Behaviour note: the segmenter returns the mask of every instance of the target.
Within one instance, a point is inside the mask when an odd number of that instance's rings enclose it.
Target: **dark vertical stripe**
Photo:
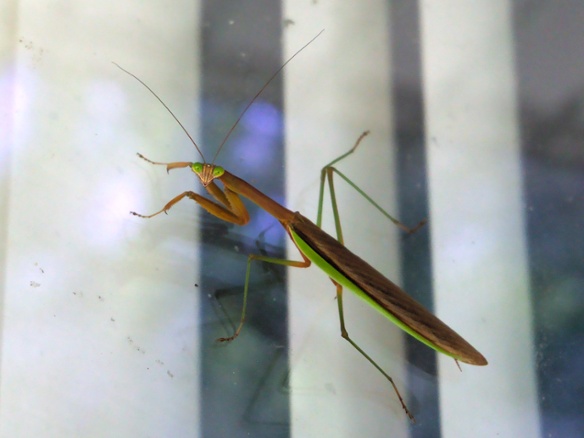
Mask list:
[[[534,2],[516,2],[514,4],[514,20],[516,63],[519,99],[519,113],[527,224],[528,251],[534,319],[536,354],[534,358],[537,369],[540,410],[542,417],[542,435],[555,437],[582,436],[584,429],[584,318],[584,144],[584,3],[580,1]]]
[[[424,113],[420,37],[420,19],[418,3],[405,0],[392,1],[390,29],[392,60],[393,97],[397,151],[397,178],[399,190],[398,197],[400,220],[412,227],[429,214],[426,163]],[[412,437],[440,437],[440,421],[438,399],[438,389],[435,377],[437,371],[436,358],[434,351],[408,335],[406,341],[408,362],[415,366],[409,368],[408,379],[408,387],[410,394],[410,407],[418,418],[418,424],[410,430]],[[429,227],[425,227],[413,235],[408,236],[404,235],[401,242],[401,252],[403,271],[402,283],[405,290],[429,310],[433,310],[431,263]]]
[[[285,279],[285,270],[273,265],[252,264],[247,320],[239,338],[227,346],[214,343],[215,338],[231,335],[240,318],[247,254],[265,251],[271,256],[284,257],[284,234],[275,220],[245,200],[253,220],[244,228],[229,225],[202,211],[197,220],[202,229],[201,239],[203,243],[200,286],[203,327],[201,333],[201,428],[203,437],[286,437],[290,436],[289,417],[289,400],[284,389],[287,376],[288,351]],[[238,0],[203,1],[202,22],[202,143],[207,160],[211,160],[226,133],[249,101],[282,62],[280,2],[265,0],[242,1]],[[248,112],[226,144],[216,162],[281,202],[284,189],[283,152],[283,97],[281,75],[266,90]]]

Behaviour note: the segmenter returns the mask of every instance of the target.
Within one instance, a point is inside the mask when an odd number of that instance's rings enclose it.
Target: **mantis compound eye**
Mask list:
[[[219,177],[223,175],[225,171],[221,166],[215,166],[213,170],[213,177]]]

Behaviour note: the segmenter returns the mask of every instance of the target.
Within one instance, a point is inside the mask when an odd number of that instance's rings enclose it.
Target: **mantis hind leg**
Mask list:
[[[343,290],[341,285],[333,281],[336,286],[336,291],[338,308],[340,323],[341,336],[347,341],[363,356],[390,382],[400,402],[402,407],[412,422],[415,422],[415,418],[409,410],[396,385],[391,377],[356,343],[350,337],[346,328],[344,318],[342,294]]]
[[[320,191],[318,209],[318,213],[316,225],[321,227],[325,179],[328,180],[329,189],[337,237],[337,239],[342,245],[344,243],[333,179],[334,172],[345,181],[388,219],[401,229],[409,234],[415,232],[428,221],[422,220],[415,226],[411,228],[406,226],[397,219],[388,213],[359,187],[341,172],[334,167],[334,165],[353,153],[358,147],[362,141],[370,132],[365,130],[359,137],[351,149],[326,165],[321,172]],[[343,306],[343,287],[333,280],[336,287],[336,293],[340,324],[341,336],[348,342],[387,379],[392,386],[400,402],[402,407],[412,422],[415,422],[415,418],[408,408],[396,385],[391,376],[384,371],[350,336],[345,326]]]
[[[426,224],[427,220],[423,220],[413,227],[408,227],[386,211],[359,187],[345,175],[340,171],[334,167],[334,165],[353,153],[358,147],[362,141],[370,132],[365,130],[359,137],[351,149],[326,165],[321,171],[321,175],[319,199],[317,220],[316,224],[320,227],[322,222],[322,216],[325,180],[328,180],[331,202],[337,235],[337,239],[344,244],[344,242],[333,181],[333,174],[335,173],[344,180],[380,212],[402,230],[409,234],[416,232],[419,228]]]

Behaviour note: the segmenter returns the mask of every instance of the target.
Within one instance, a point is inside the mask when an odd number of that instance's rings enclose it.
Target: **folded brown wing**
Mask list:
[[[336,240],[298,212],[293,223],[289,226],[315,251],[331,265],[367,294],[380,306],[418,334],[454,356],[457,360],[474,365],[486,365],[487,361],[480,353],[458,334],[407,294],[398,286],[385,277],[369,264],[354,254]]]

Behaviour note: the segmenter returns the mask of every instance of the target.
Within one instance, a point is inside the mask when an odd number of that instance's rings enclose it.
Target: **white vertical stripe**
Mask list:
[[[198,50],[196,43],[197,2],[130,2],[126,1],[19,1],[17,33],[11,41],[17,49],[16,79],[15,136],[11,146],[8,228],[0,231],[8,235],[7,259],[1,261],[8,275],[3,285],[2,356],[0,379],[0,437],[124,436],[194,436],[198,428],[197,316],[195,207],[187,204],[169,214],[145,221],[128,215],[130,209],[150,213],[162,207],[171,197],[193,186],[190,173],[177,171],[168,176],[163,168],[151,166],[134,155],[138,151],[157,161],[181,161],[195,157],[193,149],[170,116],[141,85],[110,63],[114,60],[143,79],[173,108],[187,127],[194,127],[197,117],[192,112],[196,105]],[[4,64],[1,74],[12,69]],[[8,145],[0,139],[2,149]]]
[[[389,77],[389,59],[388,4],[383,1],[368,2],[365,8],[361,2],[306,2],[288,1],[283,18],[294,21],[285,30],[285,57],[289,56],[323,28],[325,33],[287,67],[285,88],[288,195],[288,206],[315,220],[317,207],[319,174],[321,167],[350,148],[363,130],[370,129],[371,133],[356,153],[338,166],[390,211],[397,214],[393,186],[393,156],[391,152],[391,81]],[[355,350],[340,335],[335,289],[326,276],[314,266],[307,270],[289,269],[292,430],[294,437],[320,436],[324,437],[387,436],[388,432],[397,437],[406,435],[408,421],[389,383]],[[398,230],[337,178],[338,194],[346,245],[396,282],[399,270],[395,240]],[[373,310],[346,291],[344,295],[346,324],[350,335],[393,377],[405,397],[407,393],[404,375],[401,332]],[[334,235],[330,203],[326,200],[324,229]],[[288,256],[299,259],[298,251],[292,246]]]
[[[432,239],[437,314],[477,347],[489,361],[487,368],[464,366],[461,374],[449,358],[441,357],[439,364],[441,378],[440,393],[443,437],[496,436],[500,437],[537,436],[539,432],[528,285],[521,179],[513,57],[513,39],[509,1],[493,0],[469,2],[451,0],[438,3],[430,1],[422,2],[423,59],[429,153],[428,163],[431,210],[430,223]]]

